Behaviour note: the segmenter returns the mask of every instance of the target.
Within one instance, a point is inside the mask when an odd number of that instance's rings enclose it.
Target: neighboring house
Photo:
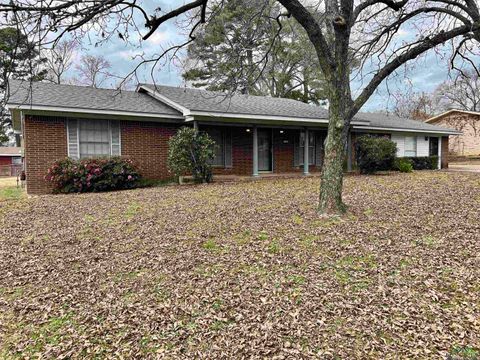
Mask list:
[[[449,151],[451,154],[463,156],[480,156],[480,112],[468,111],[453,109],[433,117],[425,121],[433,125],[443,126],[454,129],[462,133],[463,134],[450,139],[449,147]]]
[[[0,176],[16,176],[19,171],[21,171],[22,165],[22,156],[20,147],[5,147],[1,146],[0,149]]]
[[[324,142],[327,134],[328,112],[319,107],[288,99],[241,95],[228,96],[202,90],[140,84],[135,91],[119,91],[45,83],[30,84],[12,81],[8,107],[12,113],[14,130],[22,133],[25,152],[25,166],[28,192],[33,194],[48,193],[51,189],[44,179],[48,168],[56,160],[69,156],[73,158],[119,155],[131,158],[138,164],[142,173],[146,178],[163,179],[171,177],[167,169],[168,140],[182,126],[192,126],[210,134],[219,146],[214,162],[214,174],[229,174],[258,176],[264,173],[310,172],[319,170],[323,164]],[[348,167],[351,168],[353,160],[352,149],[356,136],[371,133],[388,136],[397,143],[399,156],[418,156],[439,155],[443,168],[448,165],[444,150],[448,148],[448,136],[459,132],[409,119],[401,119],[384,115],[363,113],[354,118],[349,139]]]

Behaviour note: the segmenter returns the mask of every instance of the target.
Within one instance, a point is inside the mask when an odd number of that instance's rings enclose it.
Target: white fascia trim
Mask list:
[[[300,118],[295,117],[260,115],[251,114],[231,113],[212,112],[200,111],[190,111],[186,119],[186,122],[193,121],[195,116],[202,116],[216,118],[224,118],[256,120],[265,120],[282,121],[295,122],[328,124],[329,120],[327,119]],[[364,121],[352,121],[352,125],[365,125],[370,122]]]
[[[188,115],[186,121],[192,121],[194,116],[202,116],[216,118],[233,118],[255,120],[269,120],[288,121],[301,122],[324,123],[328,123],[328,119],[323,119],[301,118],[296,118],[280,116],[276,116],[260,115],[250,114],[228,113],[213,112],[195,111],[191,111]]]
[[[155,114],[151,113],[144,113],[124,111],[102,110],[91,109],[81,108],[73,108],[61,107],[47,106],[27,105],[11,104],[7,104],[7,109],[14,109],[44,111],[55,111],[59,112],[80,113],[94,114],[111,115],[125,116],[140,117],[157,118],[174,119],[184,119],[184,117],[180,115]]]
[[[471,111],[456,109],[451,109],[447,111],[433,117],[425,121],[428,123],[435,121],[435,120],[451,113],[457,112],[465,114],[476,115],[480,115],[480,112]]]
[[[184,116],[189,115],[190,111],[190,110],[171,100],[167,97],[155,91],[143,86],[141,86],[136,90],[142,89],[144,90],[153,97],[171,107],[183,113]]]
[[[374,130],[389,131],[393,132],[412,133],[434,134],[455,135],[460,135],[463,133],[456,131],[451,131],[447,130],[443,131],[439,130],[422,130],[403,128],[394,128],[372,127],[364,127],[354,126],[353,129],[356,130]]]

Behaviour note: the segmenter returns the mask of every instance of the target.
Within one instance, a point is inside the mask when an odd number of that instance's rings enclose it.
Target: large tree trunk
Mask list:
[[[349,119],[345,119],[345,105],[338,93],[331,101],[329,111],[329,120],[328,135],[326,140],[325,153],[323,168],[321,180],[319,206],[318,211],[323,214],[341,214],[346,212],[347,208],[342,199],[343,179],[343,174],[347,140]]]
[[[343,168],[346,152],[346,146],[351,117],[350,112],[352,101],[350,87],[350,72],[348,58],[350,29],[347,20],[342,16],[332,17],[329,28],[331,35],[335,34],[335,40],[332,46],[334,57],[334,67],[328,77],[329,120],[328,133],[325,149],[325,155],[320,188],[319,212],[323,214],[343,214],[348,209],[342,200],[343,180]],[[351,13],[353,4],[345,3],[340,10],[337,1],[330,0],[326,2],[327,14]]]

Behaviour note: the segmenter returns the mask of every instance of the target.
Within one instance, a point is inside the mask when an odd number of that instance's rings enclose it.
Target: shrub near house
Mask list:
[[[387,138],[369,135],[365,135],[358,138],[356,146],[357,164],[362,174],[370,174],[381,171],[397,170],[403,172],[410,172],[414,170],[433,170],[438,169],[439,156],[409,157],[396,157],[397,150],[396,143]]]
[[[84,192],[94,192],[116,190],[135,188],[138,184],[141,177],[134,163],[129,159],[125,159],[118,157],[112,157],[110,158],[95,158],[79,160],[75,160],[68,158],[55,162],[48,170],[45,180],[52,183],[55,192],[63,193]]]
[[[377,171],[382,171],[393,170],[395,161],[397,149],[395,143],[386,137],[380,137],[365,135],[358,138],[356,146],[357,162],[359,169],[362,174],[369,174],[374,173]]]
[[[169,170],[172,173],[178,178],[186,175],[191,174],[196,183],[212,182],[212,167],[211,163],[215,156],[215,152],[218,147],[213,139],[206,133],[198,131],[192,128],[182,127],[175,136],[171,137],[169,141],[169,146],[167,162]]]

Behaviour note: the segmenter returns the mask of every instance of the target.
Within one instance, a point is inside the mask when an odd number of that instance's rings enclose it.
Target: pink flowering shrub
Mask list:
[[[53,184],[55,192],[65,193],[80,192],[92,192],[107,191],[123,189],[129,189],[137,187],[141,178],[137,168],[131,160],[118,157],[110,158],[96,158],[77,160],[66,158],[55,162],[48,170],[45,180]]]

